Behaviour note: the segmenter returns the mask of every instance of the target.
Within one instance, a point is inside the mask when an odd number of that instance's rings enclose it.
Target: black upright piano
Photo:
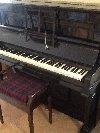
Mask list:
[[[52,101],[53,107],[64,113],[69,115],[83,122],[83,125],[79,133],[90,133],[97,123],[99,119],[97,113],[99,109],[100,97],[100,4],[90,4],[61,2],[43,1],[34,1],[13,0],[13,2],[9,1],[10,2],[0,3],[0,62],[16,68],[26,73],[31,74],[37,77],[41,78],[45,78],[56,77],[57,81],[52,89]]]

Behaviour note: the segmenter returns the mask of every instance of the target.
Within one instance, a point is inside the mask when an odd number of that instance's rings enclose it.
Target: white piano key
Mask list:
[[[73,66],[67,70],[64,70],[62,67],[66,65],[67,66],[66,64],[61,65],[60,67],[56,67],[56,65],[60,62],[56,62],[54,65],[50,65],[46,63],[52,60],[49,60],[43,63],[42,61],[46,59],[47,58],[43,58],[43,59],[39,61],[33,60],[39,56],[36,56],[32,58],[32,59],[27,56],[28,57],[25,57],[22,55],[26,53],[24,53],[21,55],[14,54],[10,52],[8,52],[5,50],[0,50],[0,54],[6,56],[10,57],[11,58],[15,59],[19,61],[33,65],[47,70],[50,71],[63,75],[74,79],[82,81],[80,80],[86,75],[88,71],[84,71],[84,74],[83,72],[79,74],[79,72],[83,69],[80,69],[75,73],[71,71],[71,70],[76,67]],[[74,70],[75,71],[77,68]]]
[[[49,60],[45,62],[46,64],[52,60]]]
[[[67,64],[63,64],[63,65],[59,67],[60,69]]]
[[[87,73],[89,71],[85,71],[82,75],[83,78]]]
[[[72,67],[67,71],[71,72],[71,70],[75,67]]]

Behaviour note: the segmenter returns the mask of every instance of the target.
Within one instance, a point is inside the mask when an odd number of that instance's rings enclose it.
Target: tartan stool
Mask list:
[[[0,80],[0,98],[1,98],[20,108],[25,110],[28,114],[28,118],[30,130],[30,133],[34,133],[33,115],[33,110],[41,104],[42,99],[46,96],[47,96],[48,100],[49,118],[49,122],[52,123],[52,115],[51,100],[51,96],[49,95],[48,94],[50,87],[50,83],[45,81],[43,81],[27,74],[18,70],[16,70],[16,73],[12,72],[10,72],[7,74],[7,78],[3,80]],[[3,123],[3,118],[1,113],[1,119]]]
[[[2,125],[4,123],[3,118],[1,106],[0,104],[0,118]]]

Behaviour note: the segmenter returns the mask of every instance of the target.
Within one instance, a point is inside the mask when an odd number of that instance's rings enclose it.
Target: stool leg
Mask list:
[[[52,123],[52,100],[51,96],[48,96],[48,103],[49,115],[49,122]]]
[[[0,115],[1,123],[3,124],[4,123],[3,118],[1,106],[0,104]]]
[[[33,111],[29,110],[28,113],[28,118],[30,130],[30,133],[34,133],[34,129],[33,118]]]

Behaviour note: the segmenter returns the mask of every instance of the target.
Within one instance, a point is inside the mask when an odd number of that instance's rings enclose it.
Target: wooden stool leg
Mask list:
[[[29,110],[28,113],[28,118],[30,130],[30,133],[34,133],[34,129],[33,118],[33,111]]]
[[[2,63],[1,66],[2,67],[2,71],[6,71],[1,75],[3,76],[0,78],[4,79],[7,78],[7,74],[6,69],[7,71],[8,66],[6,64]]]
[[[52,123],[52,99],[50,95],[48,98],[48,104],[49,116],[49,122]]]
[[[1,123],[3,124],[4,123],[3,118],[1,106],[0,104],[0,115]]]

